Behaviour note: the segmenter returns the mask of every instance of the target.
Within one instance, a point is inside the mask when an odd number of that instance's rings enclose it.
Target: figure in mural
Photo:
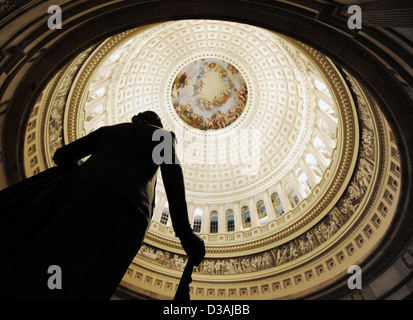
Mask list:
[[[147,111],[133,117],[132,122],[101,128],[57,150],[53,158],[57,166],[0,192],[0,297],[11,299],[109,299],[117,287],[128,267],[141,247],[154,207],[154,199],[158,168],[160,167],[169,205],[170,214],[175,232],[189,258],[196,265],[200,264],[205,254],[204,242],[192,231],[188,218],[183,175],[180,164],[154,163],[151,152],[158,143],[151,138],[155,130],[162,130],[162,122],[156,113]],[[181,256],[170,259],[167,255],[146,248],[144,252],[149,257],[168,264],[171,268],[182,269],[185,261]],[[62,289],[50,290],[48,286],[48,268],[56,264],[62,271]],[[91,157],[79,166],[78,161],[89,155]],[[174,135],[166,130],[165,135]],[[173,155],[176,149],[171,144]]]
[[[184,72],[183,74],[179,74],[176,78],[173,84],[173,89],[177,89],[184,88],[188,83],[188,79],[189,81],[187,74]],[[178,93],[180,92],[178,91],[177,91]]]

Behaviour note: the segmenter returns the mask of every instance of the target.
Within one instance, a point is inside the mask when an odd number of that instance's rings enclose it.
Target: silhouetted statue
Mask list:
[[[181,279],[174,297],[174,300],[190,300],[190,290],[189,286],[192,281],[192,274],[194,266],[194,263],[192,259],[188,259],[187,263],[184,269]]]
[[[132,122],[103,127],[57,150],[53,159],[57,166],[36,175],[0,192],[0,297],[10,299],[110,299],[130,264],[140,248],[153,213],[157,173],[160,166],[174,229],[192,264],[199,265],[205,254],[204,242],[192,231],[188,218],[183,173],[175,152],[174,134],[163,129],[161,121],[156,113],[147,111],[133,117]],[[164,137],[171,136],[171,150],[175,160],[171,163],[159,163],[153,160],[153,149],[161,143],[153,137],[155,131],[160,132]],[[91,155],[83,164],[78,165],[78,161]]]

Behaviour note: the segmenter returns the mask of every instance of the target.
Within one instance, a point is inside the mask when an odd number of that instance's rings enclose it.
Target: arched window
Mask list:
[[[317,79],[315,79],[314,82],[314,84],[318,91],[322,92],[328,96],[331,97],[331,95],[326,85],[322,82]]]
[[[301,190],[305,193],[301,195],[304,197],[308,197],[310,195],[312,187],[309,181],[307,176],[303,171],[301,168],[296,171],[296,176],[298,181],[300,185]]]
[[[321,139],[317,137],[316,136],[313,140],[313,144],[314,148],[318,151],[320,155],[326,162],[328,165],[330,162],[331,155],[328,151],[325,145]]]
[[[202,217],[199,215],[198,215],[194,217],[194,220],[193,231],[199,233],[201,231]]]
[[[106,92],[106,87],[101,87],[95,90],[91,89],[89,92],[89,96],[87,100],[87,102],[90,102],[103,96]]]
[[[235,230],[234,215],[233,211],[232,209],[228,209],[227,211],[226,209],[226,214],[227,228],[227,232],[231,232]]]
[[[218,213],[215,209],[214,211],[211,211],[210,216],[210,233],[217,233],[218,231]]]
[[[333,140],[336,139],[336,128],[331,128],[326,121],[320,118],[321,119],[317,119],[317,126],[319,129],[327,134],[329,138]]]
[[[120,56],[121,56],[121,52],[117,52],[113,54],[107,59],[108,60],[104,63],[112,63],[118,60],[119,60]]]
[[[251,219],[250,212],[248,206],[243,206],[241,209],[241,213],[243,225],[244,228],[250,228],[251,226]]]
[[[337,122],[336,116],[334,111],[330,105],[326,102],[324,100],[320,99],[318,104],[319,104],[320,109],[328,115],[336,122]]]
[[[263,200],[259,200],[256,204],[257,210],[257,212],[259,219],[262,219],[266,217],[267,215],[266,209]]]
[[[85,121],[89,121],[103,113],[103,105],[101,104],[98,105],[93,108],[94,109],[88,110]]]
[[[201,208],[196,208],[194,211],[194,216],[193,231],[198,233],[201,232],[202,221],[202,217],[203,211]]]
[[[308,153],[305,158],[305,161],[312,172],[314,173],[315,179],[317,183],[321,180],[323,172],[322,168],[316,161],[316,160],[312,154]]]
[[[279,213],[279,217],[280,215],[281,217],[284,212],[283,206],[282,206],[280,198],[278,193],[276,192],[275,192],[271,195],[271,199],[274,210]]]
[[[169,216],[170,215],[169,212],[169,208],[167,207],[165,207],[162,213],[160,221],[161,224],[166,225],[168,224]]]

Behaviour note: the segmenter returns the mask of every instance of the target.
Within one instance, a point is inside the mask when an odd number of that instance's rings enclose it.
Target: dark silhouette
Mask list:
[[[155,112],[147,111],[133,117],[132,122],[103,127],[57,150],[53,159],[57,166],[23,181],[0,192],[0,298],[12,299],[109,299],[112,295],[141,246],[153,212],[157,174],[160,167],[175,232],[193,265],[199,265],[205,254],[204,242],[192,231],[188,218],[183,175],[180,163],[166,164],[155,164],[152,158],[152,151],[161,142],[152,140],[155,130],[162,130],[165,135],[173,133],[164,130],[160,119]],[[54,275],[47,272],[52,264],[61,268],[61,289],[50,289],[49,283]],[[91,157],[79,166],[78,161],[91,154]],[[175,142],[170,147],[175,158]]]
[[[174,300],[190,300],[190,291],[189,286],[192,281],[192,274],[194,266],[193,260],[189,259],[188,259],[187,263],[183,272],[181,279],[174,297]]]

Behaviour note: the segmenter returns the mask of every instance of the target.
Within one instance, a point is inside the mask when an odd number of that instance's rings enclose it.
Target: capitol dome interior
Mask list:
[[[55,1],[63,10],[62,30],[47,30],[47,6],[39,1],[21,1],[14,7],[1,6],[0,27],[4,36],[0,58],[0,126],[1,132],[0,189],[55,166],[52,159],[57,149],[104,126],[131,121],[132,116],[147,110],[155,111],[161,118],[165,129],[173,131],[177,139],[177,151],[184,175],[189,218],[193,231],[205,241],[206,257],[193,271],[190,295],[192,300],[340,299],[348,300],[411,299],[413,286],[412,190],[411,120],[413,43],[411,7],[402,14],[396,0],[391,7],[388,1],[308,1],[302,4],[297,1],[208,1],[209,7],[189,0],[146,4],[136,1],[129,4],[116,2]],[[188,259],[172,227],[162,176],[158,175],[154,213],[143,244],[111,299],[172,300]],[[347,6],[358,3],[363,10],[363,30],[349,30]],[[359,266],[363,273],[363,287],[354,289],[348,283],[351,266]],[[393,20],[383,12],[395,13]]]

